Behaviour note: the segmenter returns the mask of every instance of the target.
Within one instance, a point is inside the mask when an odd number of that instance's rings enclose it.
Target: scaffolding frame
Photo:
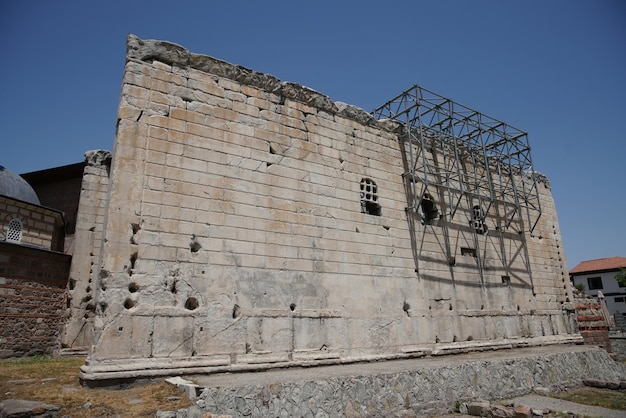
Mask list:
[[[464,197],[468,199],[470,209],[476,205],[480,207],[483,222],[489,213],[494,212],[505,223],[499,227],[509,228],[516,218],[522,222],[522,232],[532,233],[542,215],[536,173],[533,167],[527,133],[424,88],[415,85],[371,112],[376,119],[394,119],[403,125],[400,139],[404,144],[406,170],[403,175],[407,183],[407,192],[411,190],[408,209],[419,213],[422,200],[427,192],[437,187],[437,195],[442,191],[446,201],[446,211],[441,216],[453,219]]]

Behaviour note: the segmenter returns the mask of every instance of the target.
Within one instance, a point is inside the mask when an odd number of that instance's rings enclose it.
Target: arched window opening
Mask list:
[[[378,201],[377,187],[375,182],[372,180],[367,178],[361,179],[360,188],[361,212],[377,216],[381,216],[381,207]]]
[[[21,242],[22,238],[22,231],[23,227],[21,222],[18,218],[13,218],[9,223],[7,230],[6,237],[6,241],[13,242]]]
[[[484,221],[484,215],[483,211],[481,207],[475,204],[472,209],[472,219],[471,224],[477,233],[482,235],[486,234],[488,230],[487,226]]]
[[[425,192],[420,202],[420,206],[419,210],[422,217],[422,225],[430,225],[434,223],[439,219],[440,215],[439,211],[436,205],[432,196]]]

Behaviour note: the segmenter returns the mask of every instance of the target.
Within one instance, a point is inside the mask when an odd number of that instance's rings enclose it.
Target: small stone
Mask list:
[[[468,414],[474,416],[484,416],[489,412],[490,408],[490,402],[486,402],[482,401],[484,402],[472,402],[468,403]]]
[[[544,416],[544,412],[543,409],[532,409],[532,416],[536,416],[540,417]]]
[[[84,404],[81,406],[85,409],[89,409],[94,405],[90,402],[88,402]]]
[[[608,389],[615,390],[619,390],[621,385],[619,381],[610,381],[606,382],[606,388]]]
[[[170,396],[166,399],[169,401],[178,401],[182,398],[179,396]]]
[[[5,417],[20,417],[43,416],[57,416],[57,415],[61,408],[57,406],[36,401],[31,401],[16,399],[9,399],[1,402],[0,405],[0,416]]]
[[[490,413],[492,417],[511,418],[515,415],[514,414],[513,410],[501,405],[492,405],[491,408]]]
[[[583,381],[584,385],[592,387],[603,388],[607,387],[606,386],[606,382],[601,380],[595,379],[583,379]]]
[[[538,386],[533,388],[533,392],[539,395],[546,396],[548,396],[551,392],[551,390],[550,389],[545,387]]]
[[[530,407],[530,406],[519,404],[514,407],[514,417],[517,418],[530,418],[532,415],[532,411]]]

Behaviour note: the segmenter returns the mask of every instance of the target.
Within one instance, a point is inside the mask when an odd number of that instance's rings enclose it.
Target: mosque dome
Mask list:
[[[40,205],[39,198],[31,186],[20,176],[1,165],[0,166],[0,195],[6,196],[33,204]]]

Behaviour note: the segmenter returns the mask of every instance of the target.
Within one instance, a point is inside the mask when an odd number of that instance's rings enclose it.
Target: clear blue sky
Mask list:
[[[557,206],[569,270],[582,260],[626,255],[626,0],[547,0],[331,1],[131,1],[0,1],[0,120],[2,128],[1,164],[20,174],[82,161],[86,149],[112,149],[127,35],[175,42],[194,52],[212,56],[310,87],[331,97],[371,111],[415,83],[529,133],[535,168],[549,177]]]

